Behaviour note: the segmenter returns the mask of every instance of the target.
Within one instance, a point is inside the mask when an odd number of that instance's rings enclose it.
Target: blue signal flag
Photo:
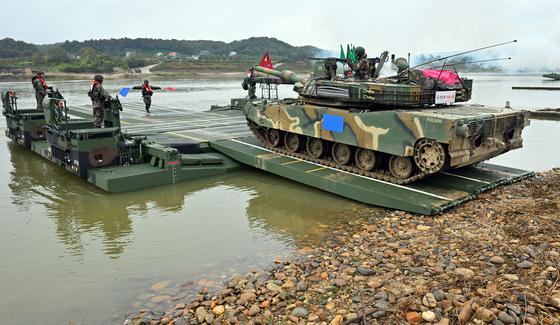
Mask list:
[[[123,97],[126,97],[130,91],[130,88],[126,87],[122,88],[121,88],[119,92],[119,95]]]

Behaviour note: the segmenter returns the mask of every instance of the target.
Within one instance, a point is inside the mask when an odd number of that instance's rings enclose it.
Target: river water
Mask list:
[[[328,235],[328,228],[336,223],[350,221],[356,210],[383,213],[380,209],[369,209],[360,204],[257,171],[247,170],[229,175],[128,193],[109,195],[12,143],[2,136],[0,140],[0,177],[4,180],[0,185],[0,319],[11,324],[100,324],[122,323],[125,316],[140,308],[163,308],[174,302],[154,303],[166,295],[179,297],[191,294],[199,285],[211,286],[234,274],[271,264],[275,256],[286,256],[305,246],[319,244],[321,239]],[[513,85],[553,85],[538,76],[474,75],[476,83],[472,102],[502,107],[507,99],[516,107],[531,109],[546,107],[560,107],[560,92],[510,90]],[[158,92],[153,99],[155,104],[193,110],[206,110],[213,104],[227,104],[230,98],[244,95],[239,81],[178,80],[154,82],[158,86],[170,86],[178,88],[176,92]],[[545,170],[560,165],[560,123],[554,122],[534,121],[525,131],[525,148],[497,157],[493,162],[522,169]],[[70,104],[87,104],[88,81],[51,82],[62,91]],[[18,92],[20,108],[35,104],[30,83],[0,83],[0,89],[11,88]],[[131,85],[131,80],[106,81],[109,92],[116,93],[120,87]],[[152,291],[150,286],[159,281],[170,281],[160,291]],[[140,96],[133,92],[122,102],[141,102]],[[280,96],[294,96],[289,87],[281,87]]]

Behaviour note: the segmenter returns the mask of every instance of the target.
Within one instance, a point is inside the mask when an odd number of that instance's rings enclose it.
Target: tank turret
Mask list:
[[[333,76],[332,72],[325,70],[325,75],[306,78],[298,75],[292,71],[286,70],[280,71],[258,66],[253,67],[256,71],[278,77],[285,83],[294,85],[294,90],[300,95],[300,99],[304,102],[342,108],[379,109],[385,109],[390,106],[414,108],[436,104],[448,104],[467,101],[471,98],[472,80],[458,77],[456,73],[447,70],[443,75],[425,74],[420,69],[392,77],[377,78],[383,63],[387,58],[389,52],[383,52],[381,56],[383,60],[375,58],[378,65],[372,64],[371,78],[367,80],[357,80],[353,78],[345,78]],[[444,95],[448,96],[445,102],[438,100]]]

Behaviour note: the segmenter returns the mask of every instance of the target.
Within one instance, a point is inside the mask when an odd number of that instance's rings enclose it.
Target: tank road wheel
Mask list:
[[[392,176],[401,179],[405,179],[409,177],[413,174],[413,164],[411,158],[404,156],[404,157],[392,155],[389,160],[389,170]]]
[[[281,142],[281,138],[280,133],[277,129],[269,128],[266,131],[266,140],[268,144],[274,147],[278,147],[279,146]]]
[[[358,148],[355,153],[355,161],[358,168],[364,171],[368,172],[378,167],[378,160],[374,151],[372,150],[362,148]]]
[[[320,158],[324,155],[326,150],[326,146],[324,142],[320,139],[311,137],[309,137],[307,141],[306,148],[307,153],[312,157],[315,158]]]
[[[432,139],[420,139],[416,144],[414,150],[414,159],[417,166],[420,170],[426,173],[435,173],[439,171],[443,168],[445,161],[445,150],[443,146],[437,141]]]
[[[301,136],[297,134],[293,133],[286,133],[284,139],[284,143],[287,150],[293,153],[297,152],[301,149],[302,145],[302,143]]]
[[[347,165],[350,161],[352,156],[352,153],[350,148],[348,145],[340,143],[335,143],[332,148],[332,154],[333,160],[339,164],[343,165]]]

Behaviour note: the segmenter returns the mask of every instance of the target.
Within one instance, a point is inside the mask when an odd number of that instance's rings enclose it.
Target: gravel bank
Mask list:
[[[144,310],[126,319],[123,324],[317,324],[418,324],[422,323],[445,324],[559,324],[560,317],[560,168],[522,182],[493,190],[458,208],[435,217],[419,216],[397,211],[359,210],[352,222],[336,228],[320,247],[305,247],[300,250],[301,255],[291,260],[274,259],[275,267],[229,279],[219,291],[202,288],[193,301],[176,301],[176,306],[163,315]]]

